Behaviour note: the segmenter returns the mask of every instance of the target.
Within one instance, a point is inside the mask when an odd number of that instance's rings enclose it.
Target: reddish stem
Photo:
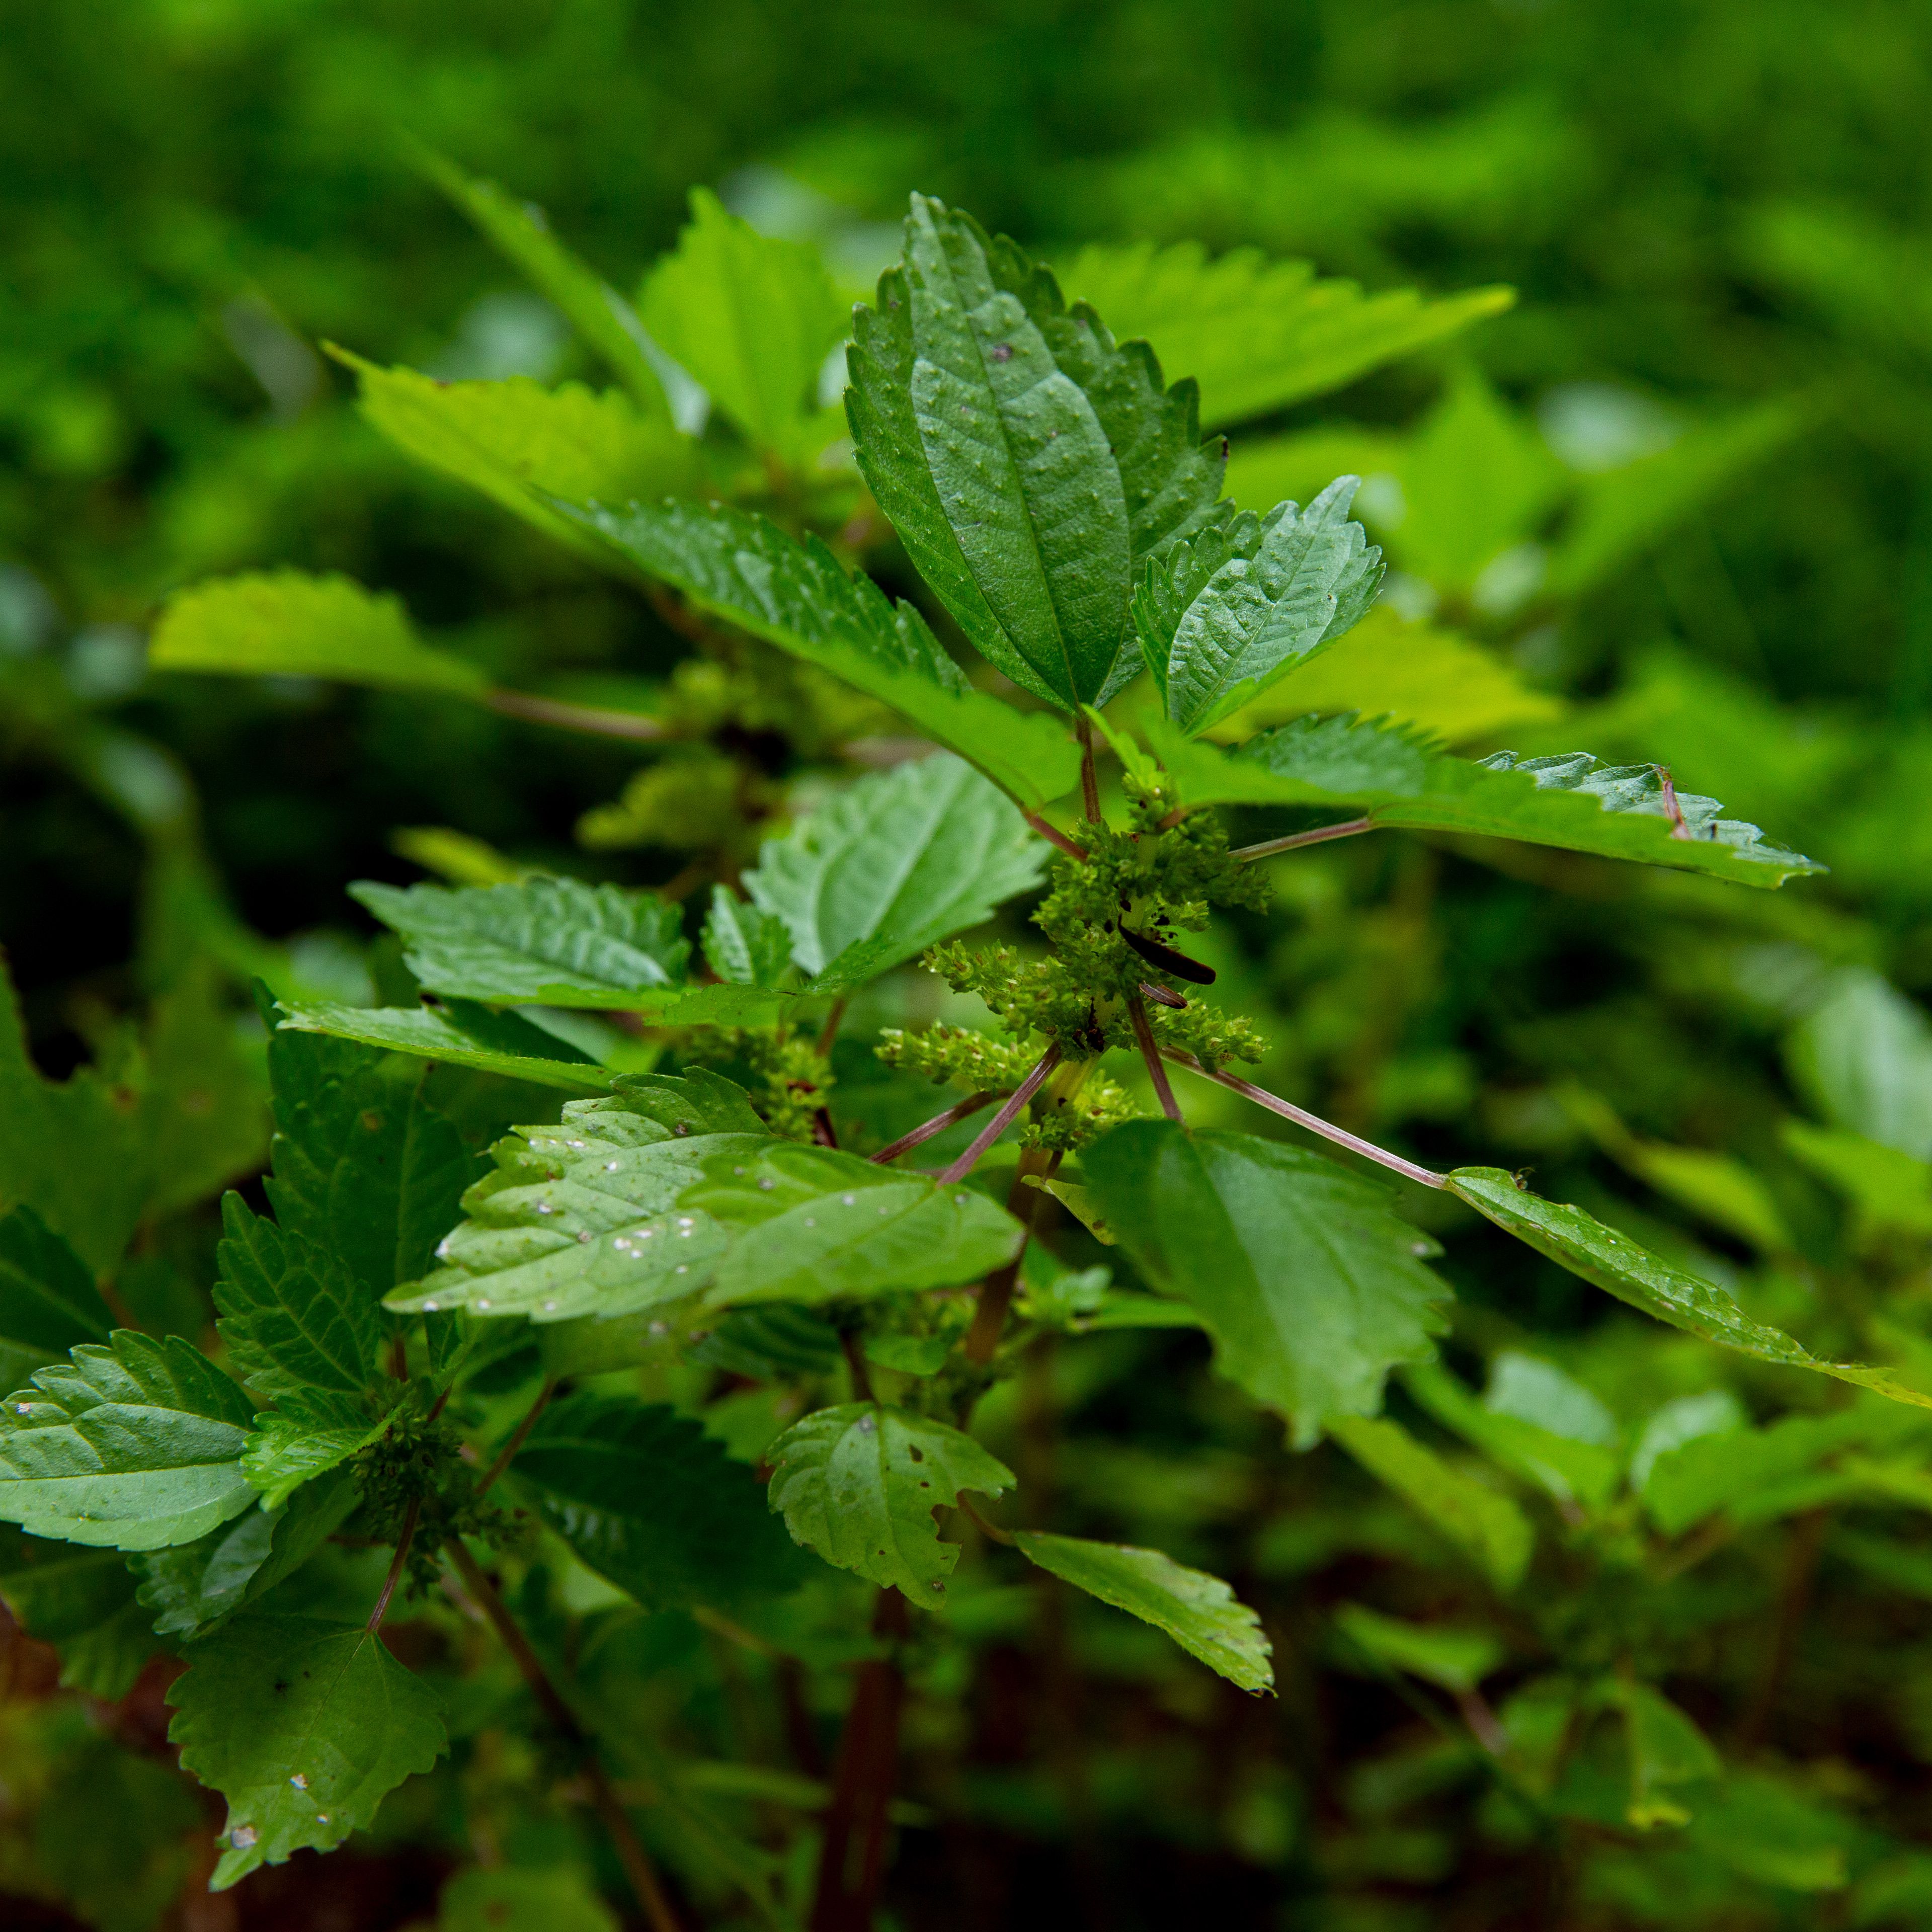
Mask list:
[[[1154,1088],[1167,1118],[1182,1124],[1183,1116],[1164,1069],[1143,999],[1138,993],[1129,996],[1127,1004],[1130,1018]]]
[[[906,1133],[869,1157],[874,1164],[886,1164],[903,1154],[944,1132],[946,1129],[1006,1096],[1001,1089],[974,1094]]]
[[[1375,822],[1367,817],[1294,834],[1234,850],[1228,856],[1240,862],[1250,862],[1285,851],[1357,835],[1376,829]]]
[[[1086,849],[1036,812],[1022,808],[1022,815],[1028,824],[1035,832],[1078,862],[1086,862],[1090,856]]]
[[[556,1377],[547,1378],[531,1408],[526,1412],[478,1484],[475,1493],[479,1497],[489,1490],[507,1468],[540,1414],[554,1395],[557,1384]]]
[[[1078,719],[1076,728],[1082,752],[1081,781],[1084,814],[1088,821],[1097,825],[1102,823],[1098,790],[1092,728],[1090,722],[1084,716]]]
[[[1192,1054],[1164,1048],[1162,1057],[1230,1089],[1311,1132],[1420,1184],[1438,1190],[1448,1186],[1448,1178],[1381,1148],[1244,1079],[1204,1066]]]
[[[941,1185],[950,1184],[963,1178],[1028,1103],[1061,1059],[1061,1049],[1057,1042],[1048,1046],[1040,1060],[964,1153],[938,1177]]]
[[[408,1556],[420,1514],[421,1497],[413,1498],[408,1506],[395,1553],[379,1596],[367,1624],[368,1633],[373,1636],[380,1632]]]

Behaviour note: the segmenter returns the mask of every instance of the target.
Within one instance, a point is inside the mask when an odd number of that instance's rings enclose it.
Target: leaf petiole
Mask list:
[[[1238,862],[1249,863],[1286,851],[1377,830],[1376,821],[1366,817],[1287,836],[1234,850],[1228,856]]]

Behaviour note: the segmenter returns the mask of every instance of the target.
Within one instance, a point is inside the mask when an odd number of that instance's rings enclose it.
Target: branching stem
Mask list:
[[[579,1758],[589,1781],[594,1807],[608,1833],[652,1932],[682,1932],[682,1927],[656,1872],[596,1752],[593,1742],[568,1705],[482,1568],[460,1538],[452,1538],[445,1548],[466,1588],[507,1649],[554,1728]]]
[[[1049,1045],[1042,1058],[968,1148],[938,1177],[941,1185],[949,1185],[964,1178],[1030,1101],[1062,1058],[1062,1051],[1058,1042]]]
[[[1022,815],[1028,824],[1036,832],[1078,862],[1086,862],[1090,856],[1086,848],[1034,811],[1023,808]]]
[[[1160,1052],[1152,1031],[1144,999],[1137,993],[1130,996],[1127,1003],[1130,1018],[1156,1095],[1168,1118],[1180,1124],[1184,1118],[1162,1063]]]
[[[874,1164],[886,1164],[902,1154],[944,1132],[948,1128],[996,1101],[1006,1097],[1006,1090],[994,1090],[973,1094],[912,1130],[869,1157]]]
[[[1162,1049],[1162,1058],[1233,1090],[1303,1128],[1421,1184],[1440,1190],[1447,1186],[1448,1178],[1394,1154],[1237,1076],[1207,1067],[1191,1054],[1172,1049]]]
[[[488,1468],[474,1493],[479,1497],[488,1491],[505,1471],[524,1442],[533,1425],[554,1395],[557,1384],[555,1376],[547,1377],[538,1395]]]
[[[1228,856],[1238,862],[1248,863],[1292,850],[1366,832],[1376,829],[1375,822],[1366,817],[1284,836],[1232,850]]]

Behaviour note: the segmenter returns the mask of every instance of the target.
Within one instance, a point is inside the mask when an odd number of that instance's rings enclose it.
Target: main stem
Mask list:
[[[652,1932],[683,1932],[661,1880],[610,1780],[593,1743],[482,1568],[460,1538],[452,1538],[444,1547],[464,1583],[507,1649],[555,1729],[567,1743],[583,1767],[590,1784],[594,1808],[609,1835]]]

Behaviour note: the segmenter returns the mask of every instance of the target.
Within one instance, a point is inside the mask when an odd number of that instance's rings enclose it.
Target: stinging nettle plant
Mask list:
[[[556,876],[355,890],[395,940],[416,998],[370,1008],[263,994],[276,1131],[263,1212],[225,1202],[217,1355],[114,1326],[88,1266],[27,1207],[0,1222],[27,1376],[0,1417],[0,1516],[90,1564],[104,1612],[158,1632],[188,1666],[170,1694],[183,1763],[229,1804],[217,1886],[369,1825],[384,1796],[446,1749],[448,1713],[381,1634],[397,1606],[440,1592],[513,1659],[655,1927],[688,1923],[691,1896],[736,1887],[766,1923],[866,1924],[880,1882],[904,1660],[939,1634],[961,1540],[983,1538],[1156,1629],[1244,1690],[1272,1686],[1269,1642],[1228,1584],[1162,1554],[1032,1526],[1027,1486],[973,1435],[976,1405],[1042,1336],[1190,1326],[1298,1449],[1330,1437],[1508,1588],[1528,1558],[1525,1520],[1382,1412],[1396,1370],[1448,1414],[1462,1396],[1432,1364],[1450,1292],[1394,1184],[1443,1192],[1609,1295],[1717,1346],[1932,1406],[1909,1372],[1816,1357],[1708,1282],[1494,1166],[1434,1171],[1313,1115],[1246,1079],[1266,1042],[1187,948],[1216,913],[1260,908],[1277,854],[1388,829],[1512,839],[1768,888],[1820,869],[1647,766],[1607,767],[1588,755],[1465,759],[1376,712],[1292,716],[1294,680],[1370,610],[1382,574],[1342,477],[1305,505],[1236,506],[1196,388],[968,216],[915,195],[902,256],[851,323],[842,448],[816,386],[845,328],[830,280],[806,251],[758,236],[708,200],[634,310],[496,192],[444,170],[444,184],[607,356],[625,391],[435,382],[356,360],[366,413],[407,450],[646,591],[724,669],[632,713],[504,690],[353,585],[285,574],[200,586],[170,607],[152,650],[158,668],[320,675],[473,700],[550,724],[672,742],[775,705],[802,744],[868,741],[885,758],[713,886],[698,931],[669,897]],[[559,1544],[607,1589],[652,1611],[689,1609],[760,1654],[787,1650],[781,1604],[809,1600],[814,1558],[878,1587],[811,1886],[674,1841],[670,1886],[638,1831],[613,1739],[512,1576]],[[918,961],[992,1023],[884,1028],[870,1044],[896,1078],[952,1090],[926,1121],[841,1147],[828,1101],[872,988]],[[707,1370],[775,1392],[756,1472],[674,1405],[636,1394],[638,1367]],[[572,1096],[478,1159],[420,1077],[428,1066],[472,1069]],[[1359,308],[1355,361],[1328,344],[1331,381],[1461,325],[1484,303]],[[1115,260],[1123,308],[1166,304],[1188,335],[1196,256]],[[1633,1736],[1634,1807],[1668,1816],[1638,1746],[1685,1720],[1652,1690],[1610,1682]],[[1190,1083],[1218,1085],[1304,1132],[1298,1142],[1187,1124]],[[367,1602],[315,1582],[318,1556],[344,1544],[386,1553]],[[896,539],[932,603],[892,597],[853,562]],[[1040,943],[960,938],[1029,897]],[[1224,808],[1276,813],[1268,836],[1232,848]],[[934,605],[988,668],[963,669],[926,615]]]

